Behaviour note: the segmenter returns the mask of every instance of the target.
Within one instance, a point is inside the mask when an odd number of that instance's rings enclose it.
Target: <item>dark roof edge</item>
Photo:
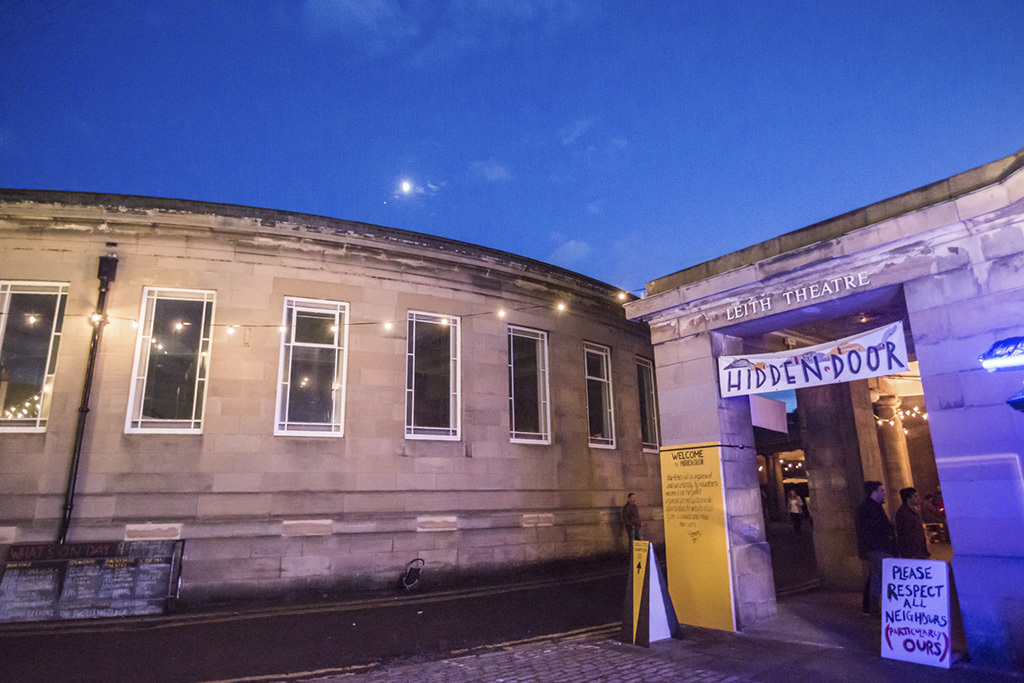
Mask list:
[[[854,230],[959,197],[1004,180],[1012,174],[1024,167],[1024,147],[1014,154],[953,176],[793,231],[657,279],[647,283],[647,296],[655,295],[718,275],[819,242],[836,238]]]
[[[288,223],[329,229],[343,233],[351,233],[367,237],[421,245],[448,252],[472,257],[497,259],[522,265],[532,270],[544,271],[561,278],[575,281],[589,288],[615,293],[623,290],[609,284],[576,272],[537,260],[496,249],[457,240],[400,229],[310,214],[229,204],[179,199],[117,194],[6,188],[0,188],[0,202],[19,202],[160,211],[256,220],[269,223]]]

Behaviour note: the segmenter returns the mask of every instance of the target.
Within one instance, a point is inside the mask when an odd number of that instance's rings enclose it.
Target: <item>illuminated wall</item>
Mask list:
[[[625,552],[626,540],[617,514],[627,491],[638,492],[648,538],[660,538],[658,453],[642,444],[637,363],[653,357],[646,326],[625,320],[618,290],[574,273],[495,250],[378,226],[240,207],[129,197],[6,191],[0,193],[0,282],[60,284],[67,297],[52,383],[46,384],[47,422],[9,419],[0,423],[0,544],[55,541],[59,526],[97,296],[97,258],[115,252],[120,262],[108,299],[69,541],[184,537],[183,600],[339,586],[393,584],[407,561],[422,556],[433,574],[503,570],[516,565]],[[18,294],[9,329],[28,324],[26,298]],[[602,377],[588,381],[584,347],[596,349]],[[599,405],[588,406],[588,384],[600,385]],[[14,353],[18,336],[12,331],[7,349]],[[516,393],[510,401],[510,359]]]

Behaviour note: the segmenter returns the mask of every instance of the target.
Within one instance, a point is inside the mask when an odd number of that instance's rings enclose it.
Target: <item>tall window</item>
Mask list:
[[[289,434],[315,436],[343,436],[348,304],[340,302],[285,297],[283,327],[276,410],[275,434]]]
[[[511,440],[539,443],[550,443],[548,385],[547,333],[513,326],[508,327],[509,360],[509,408]]]
[[[144,291],[129,399],[129,413],[125,432],[201,433],[207,385],[215,293],[211,291],[152,288],[146,287]]]
[[[41,432],[45,430],[51,401],[56,362],[68,290],[68,284],[0,281],[0,431]]]
[[[408,315],[407,357],[406,423],[405,432],[407,438],[418,438],[459,440],[460,418],[460,366],[459,355],[460,337],[458,317],[439,315],[410,311]]]
[[[589,421],[589,445],[599,447],[615,447],[615,442],[610,357],[610,348],[588,343],[585,346],[585,353],[588,417]]]
[[[649,360],[642,358],[637,358],[637,368],[642,444],[644,449],[657,449],[659,445],[658,418],[657,403],[653,363]]]

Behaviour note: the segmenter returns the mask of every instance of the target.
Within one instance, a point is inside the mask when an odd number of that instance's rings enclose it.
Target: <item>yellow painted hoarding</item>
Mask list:
[[[725,519],[720,448],[715,443],[662,447],[661,452],[661,468],[667,563],[667,583],[679,623],[723,630],[735,630],[730,563]]]

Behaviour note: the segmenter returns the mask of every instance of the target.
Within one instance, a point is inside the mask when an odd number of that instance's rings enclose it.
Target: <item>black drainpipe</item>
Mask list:
[[[63,511],[63,517],[57,542],[61,544],[65,543],[70,523],[77,478],[83,444],[94,370],[103,327],[106,323],[106,301],[110,283],[115,280],[118,260],[115,254],[99,257],[98,278],[100,282],[96,310],[92,320],[93,327],[85,378],[80,405],[72,457]]]

